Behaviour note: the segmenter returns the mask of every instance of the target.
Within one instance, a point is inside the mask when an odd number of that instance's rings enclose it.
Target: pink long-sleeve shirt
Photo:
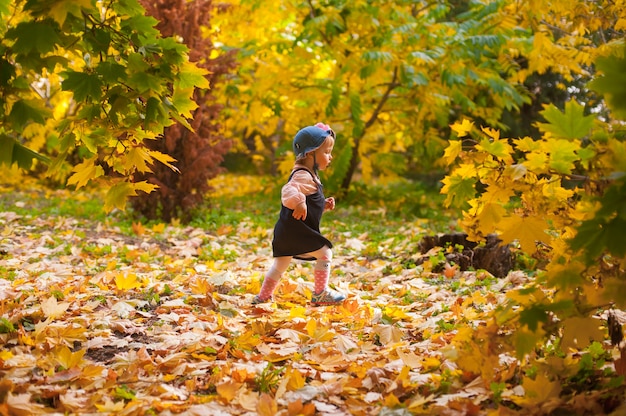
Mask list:
[[[302,203],[306,201],[306,196],[316,193],[318,189],[318,185],[309,172],[304,170],[295,172],[290,181],[284,185],[281,191],[281,201],[284,206],[292,210]]]

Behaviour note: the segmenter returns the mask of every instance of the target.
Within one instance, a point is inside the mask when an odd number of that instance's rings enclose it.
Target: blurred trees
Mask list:
[[[367,183],[374,175],[386,177],[436,169],[449,132],[449,125],[463,116],[483,124],[527,134],[537,132],[533,125],[545,102],[555,99],[562,103],[571,95],[590,100],[597,99],[581,87],[593,74],[592,60],[596,55],[605,53],[604,45],[624,33],[624,2],[601,1],[591,2],[573,0],[556,3],[548,1],[516,2],[507,1],[479,2],[421,2],[409,1],[379,2],[334,0],[322,2],[288,0],[270,3],[252,0],[240,2],[216,22],[216,37],[226,50],[239,49],[239,71],[219,92],[220,100],[225,104],[224,123],[235,141],[235,150],[250,153],[264,170],[263,163],[283,153],[295,132],[302,126],[321,120],[331,124],[339,133],[329,186],[346,191],[358,169]]]
[[[445,169],[441,158],[452,124],[463,117],[518,135],[541,136],[536,124],[546,103],[553,102],[560,108],[570,97],[586,104],[585,111],[609,116],[601,100],[584,86],[594,75],[594,58],[607,54],[610,44],[622,37],[626,22],[625,1],[541,1],[441,2],[341,0],[317,1],[282,0],[277,2],[250,0],[220,2],[171,0],[144,1],[151,18],[137,0],[109,2],[53,0],[0,0],[0,34],[0,105],[4,109],[0,130],[1,162],[28,167],[34,158],[51,159],[47,177],[77,187],[96,181],[108,190],[105,209],[124,208],[128,197],[160,188],[159,193],[134,200],[135,208],[147,216],[177,217],[201,201],[208,187],[207,180],[219,173],[219,163],[230,145],[263,172],[291,167],[289,152],[292,135],[303,126],[324,120],[339,132],[334,161],[325,182],[332,192],[346,192],[355,177],[368,183],[373,177],[389,178]],[[237,70],[231,73],[235,51]]]

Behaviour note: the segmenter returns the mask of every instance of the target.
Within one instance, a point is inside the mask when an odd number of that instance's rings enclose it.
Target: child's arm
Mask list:
[[[302,220],[306,219],[307,213],[306,196],[315,193],[317,190],[317,185],[309,173],[305,171],[299,171],[294,174],[289,182],[283,186],[281,193],[282,204],[286,207],[293,210],[293,218]]]

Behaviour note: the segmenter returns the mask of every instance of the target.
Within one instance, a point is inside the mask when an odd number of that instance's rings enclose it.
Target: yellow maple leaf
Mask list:
[[[125,402],[122,400],[115,402],[111,401],[107,396],[103,404],[95,403],[96,408],[103,413],[114,414],[124,410],[125,406]]]
[[[330,330],[330,327],[319,325],[315,319],[310,319],[306,325],[307,334],[313,339],[319,342],[328,341],[335,338],[336,334],[334,331]]]
[[[79,367],[83,361],[83,357],[86,351],[87,350],[81,349],[73,353],[67,346],[63,345],[56,348],[53,355],[55,362],[65,369],[70,369],[75,367]]]
[[[452,165],[462,150],[462,142],[459,140],[451,140],[448,145],[444,152],[443,158],[447,165]]]
[[[235,339],[235,345],[240,349],[247,350],[251,350],[257,345],[261,343],[260,337],[253,331],[246,331]]]
[[[292,318],[305,318],[307,314],[308,309],[305,307],[296,305],[296,306],[291,307],[289,311],[289,317]]]
[[[144,148],[140,146],[134,146],[127,150],[122,160],[123,166],[126,170],[131,171],[135,169],[140,172],[151,172],[151,170],[148,166],[148,164],[151,164],[153,159],[148,151]]]
[[[421,363],[423,367],[426,371],[430,371],[438,369],[440,367],[441,363],[440,359],[436,357],[430,356],[432,357],[427,357],[423,358]]]
[[[494,140],[499,140],[500,136],[500,131],[489,127],[481,127],[481,130],[490,137]]]
[[[552,381],[544,374],[538,374],[534,380],[529,377],[524,377],[522,384],[524,388],[525,394],[523,397],[518,398],[515,396],[510,397],[518,404],[523,405],[544,403],[550,399],[558,397],[562,389],[561,384],[558,380]]]
[[[180,171],[176,166],[172,165],[172,162],[176,162],[176,159],[175,159],[169,155],[163,153],[158,151],[152,150],[147,150],[147,151],[151,158],[158,160],[160,162],[175,172],[180,173]]]
[[[124,273],[121,272],[116,274],[115,279],[116,288],[119,290],[130,290],[142,287],[142,282],[139,281],[137,276],[134,272]]]
[[[549,181],[551,182],[544,183],[542,187],[542,192],[545,197],[555,199],[560,201],[564,201],[568,199],[574,195],[574,191],[566,189],[561,186],[559,182],[553,181]]]
[[[126,207],[127,199],[132,196],[136,196],[138,191],[149,193],[158,187],[145,181],[132,183],[124,181],[121,181],[110,187],[105,197],[104,208],[105,212],[109,212],[115,208],[124,211]]]
[[[74,174],[68,178],[67,185],[75,185],[77,190],[78,189],[84,186],[90,181],[99,177],[103,175],[104,171],[102,167],[96,164],[96,157],[92,157],[77,165],[73,169]]]
[[[500,204],[496,203],[486,203],[476,218],[478,223],[479,229],[483,235],[487,235],[493,233],[496,229],[497,225],[506,211]]]
[[[548,155],[545,153],[535,152],[527,154],[526,161],[522,162],[523,166],[524,166],[529,170],[533,172],[539,173],[543,173],[547,170],[548,162]]]
[[[472,129],[474,125],[474,122],[472,122],[467,119],[463,119],[462,123],[457,122],[450,126],[453,131],[456,132],[458,137],[463,137],[467,135]]]
[[[189,283],[189,287],[193,294],[200,294],[202,295],[210,293],[213,289],[213,286],[204,278],[198,277],[194,277]]]
[[[503,218],[499,225],[501,232],[500,237],[506,245],[516,240],[519,241],[522,250],[528,253],[534,253],[537,249],[536,242],[546,242],[550,239],[548,235],[545,231],[549,227],[544,219],[531,216],[524,217],[517,215],[512,216]]]
[[[597,319],[589,317],[585,318],[579,317],[572,317],[563,321],[563,335],[561,344],[564,349],[572,348],[579,349],[585,349],[592,341],[603,342],[605,337],[605,332],[600,329],[601,321]]]
[[[303,387],[306,383],[306,378],[298,369],[289,368],[285,375],[288,379],[287,386],[288,390],[293,391],[297,390]]]

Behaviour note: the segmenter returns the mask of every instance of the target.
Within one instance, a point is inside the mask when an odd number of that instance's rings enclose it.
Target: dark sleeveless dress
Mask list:
[[[272,243],[274,257],[292,256],[301,260],[315,260],[315,258],[302,255],[318,250],[325,245],[332,249],[332,243],[320,234],[320,222],[325,206],[325,199],[322,186],[316,179],[318,186],[317,192],[311,195],[306,195],[307,215],[305,220],[296,220],[293,216],[293,210],[282,205],[278,220],[274,228],[274,235]],[[311,172],[306,169],[295,169],[289,177],[289,181],[298,170],[304,170],[308,172],[313,176]]]

